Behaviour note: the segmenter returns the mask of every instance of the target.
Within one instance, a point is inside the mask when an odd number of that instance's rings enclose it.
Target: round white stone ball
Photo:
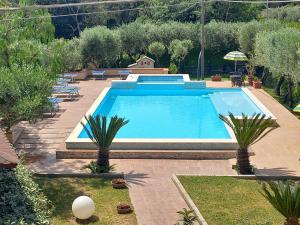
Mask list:
[[[72,207],[72,211],[74,216],[79,219],[87,219],[91,217],[95,211],[95,205],[92,199],[87,196],[79,196],[81,197],[77,197],[73,202]]]

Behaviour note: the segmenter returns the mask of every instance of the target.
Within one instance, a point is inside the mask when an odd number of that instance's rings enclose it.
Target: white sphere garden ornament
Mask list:
[[[95,211],[95,205],[92,199],[87,196],[79,196],[73,201],[72,208],[73,215],[77,218],[82,220],[87,219],[91,217]]]

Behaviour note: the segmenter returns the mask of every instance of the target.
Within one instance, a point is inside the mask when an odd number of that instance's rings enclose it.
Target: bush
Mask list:
[[[262,16],[266,18],[270,18],[275,19],[288,21],[293,22],[300,22],[300,6],[294,5],[296,6],[287,5],[289,6],[285,6],[277,8],[269,8],[268,10],[264,10],[262,13]]]
[[[213,22],[211,22],[205,26],[205,36],[206,44],[205,48],[208,49],[206,50],[215,54],[228,52],[233,50],[237,50],[239,47],[238,37],[239,35],[239,30],[242,23],[228,23],[212,21]]]
[[[259,33],[266,31],[266,32],[270,32],[282,28],[283,26],[281,23],[275,20],[271,20],[269,21],[261,22],[257,21],[253,21],[245,24],[240,28],[239,37],[239,42],[241,49],[244,53],[251,53],[254,51],[255,39],[256,35]]]
[[[155,56],[157,64],[158,66],[159,64],[159,60],[161,56],[165,53],[165,47],[162,43],[158,42],[154,42],[150,44],[148,48],[149,53]]]
[[[119,33],[101,26],[97,26],[97,27],[86,29],[81,33],[80,38],[80,51],[83,58],[85,64],[91,64],[95,67],[109,66],[112,64],[114,64],[119,57],[121,52],[121,44],[120,37]]]
[[[38,117],[42,115],[44,106],[48,106],[48,96],[50,96],[52,88],[52,79],[49,75],[45,69],[39,66],[26,66],[28,65],[20,66],[14,65],[10,68],[0,68],[0,117],[2,118],[1,122],[2,127],[8,130],[12,125],[20,120],[28,120],[33,122]]]
[[[171,63],[169,67],[169,73],[172,74],[177,74],[178,70],[177,66],[173,63]]]
[[[82,69],[83,68],[82,57],[79,46],[80,42],[78,38],[74,38],[66,43],[66,45],[62,48],[63,54],[63,59],[64,69],[67,71],[77,71]]]
[[[49,219],[51,215],[51,204],[44,195],[39,188],[37,184],[33,181],[31,172],[23,165],[19,165],[14,169],[0,169],[0,191],[1,195],[0,208],[0,224],[16,224],[29,225],[34,224],[45,225],[50,224]]]

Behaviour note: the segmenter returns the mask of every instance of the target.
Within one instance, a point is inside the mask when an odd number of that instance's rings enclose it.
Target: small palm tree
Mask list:
[[[125,118],[120,118],[116,116],[110,118],[110,122],[107,128],[107,120],[106,116],[100,117],[98,114],[95,118],[91,115],[87,117],[85,116],[88,126],[81,122],[84,129],[91,140],[95,143],[98,148],[97,167],[96,172],[106,172],[110,169],[109,158],[109,150],[110,146],[118,131],[125,125],[130,121],[123,119]]]
[[[229,113],[229,116],[220,115],[220,119],[224,121],[233,131],[237,140],[239,146],[237,150],[237,168],[241,174],[251,174],[252,172],[249,159],[249,154],[248,150],[249,146],[257,142],[268,133],[272,130],[276,128],[271,118],[263,114],[254,114],[253,116],[249,117],[243,114],[241,119],[236,118],[232,113]]]
[[[275,209],[286,218],[284,225],[299,225],[300,211],[300,186],[299,182],[294,182],[288,181],[284,182],[280,181],[274,181],[267,183],[269,184],[264,183],[262,188],[264,188],[262,194]]]

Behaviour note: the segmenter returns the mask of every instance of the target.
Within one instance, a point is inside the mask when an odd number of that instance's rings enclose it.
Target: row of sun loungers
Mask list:
[[[93,77],[97,78],[95,79],[99,78],[104,79],[105,73],[107,71],[103,70],[92,70],[92,73]],[[120,79],[126,79],[127,77],[131,72],[131,70],[119,70],[118,74],[120,77]]]

